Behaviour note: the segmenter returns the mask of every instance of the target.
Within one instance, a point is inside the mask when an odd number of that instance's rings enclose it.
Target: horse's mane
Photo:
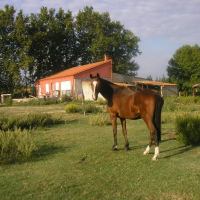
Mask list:
[[[100,81],[105,84],[106,84],[117,85],[112,82],[102,78],[100,78]]]

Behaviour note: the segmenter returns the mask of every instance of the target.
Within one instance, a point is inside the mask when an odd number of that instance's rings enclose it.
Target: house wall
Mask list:
[[[83,81],[82,83],[82,87],[85,100],[93,100],[92,97],[92,93],[91,82],[89,82]],[[103,98],[104,100],[104,98],[99,92],[98,99]]]
[[[40,80],[36,81],[36,95],[38,96],[43,95],[47,95],[46,92],[46,84],[49,84],[49,93],[52,94],[55,90],[56,82],[59,82],[59,89],[61,96],[61,82],[68,81],[72,82],[71,83],[71,90],[73,94],[73,96],[77,97],[79,93],[80,94],[81,94],[82,88],[82,81],[90,81],[90,75],[91,73],[94,77],[98,72],[102,78],[110,78],[112,73],[112,61],[109,62],[105,63],[100,66],[95,67],[85,71],[79,73],[74,75],[75,76],[70,76],[53,79]],[[38,88],[40,84],[41,88],[41,93],[39,94]],[[52,84],[54,85],[54,89],[53,90],[51,86]]]
[[[73,92],[74,88],[74,77],[72,76],[67,76],[69,77],[64,77],[53,79],[44,80],[40,80],[36,81],[36,95],[39,96],[43,95],[47,95],[46,92],[46,84],[49,84],[49,94],[52,94],[56,89],[56,83],[59,82],[59,91],[61,91],[61,82],[70,81],[71,83],[71,89]],[[39,94],[38,88],[40,84],[41,88],[41,93]],[[52,83],[54,87],[53,89],[52,87]]]
[[[113,63],[109,62],[95,68],[90,69],[86,71],[79,73],[74,76],[74,83],[76,96],[77,96],[83,92],[81,91],[83,91],[85,99],[92,100],[92,93],[90,81],[91,81],[90,76],[91,73],[94,77],[98,72],[100,75],[100,77],[111,80],[112,68],[112,64]]]

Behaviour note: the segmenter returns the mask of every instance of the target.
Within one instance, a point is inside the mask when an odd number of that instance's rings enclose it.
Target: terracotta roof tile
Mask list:
[[[45,80],[57,78],[71,76],[75,75],[82,72],[96,67],[101,65],[112,61],[111,58],[110,60],[98,62],[90,64],[79,66],[68,69],[65,70],[49,76],[45,78],[39,80]]]

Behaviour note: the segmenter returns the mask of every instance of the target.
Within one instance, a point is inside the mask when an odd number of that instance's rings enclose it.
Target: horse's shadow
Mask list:
[[[42,145],[38,150],[34,152],[30,160],[32,162],[37,162],[43,160],[47,160],[51,158],[53,154],[54,155],[61,153],[66,152],[71,148],[74,148],[72,147],[61,146],[47,145]]]
[[[185,145],[179,146],[175,148],[170,148],[162,150],[161,149],[162,156],[163,154],[162,158],[164,159],[176,156],[177,155],[179,155],[189,151],[197,147],[198,145],[199,147],[198,143],[197,145]],[[170,140],[177,140],[174,138],[170,139],[168,139],[161,141],[161,144],[165,142],[168,142]],[[165,153],[169,153],[167,152],[173,152],[171,153],[173,154],[169,155],[164,156]]]
[[[165,159],[176,156],[177,155],[179,155],[189,151],[199,146],[200,144],[187,146],[188,145],[184,145],[173,148],[163,149],[162,147],[162,143],[169,142],[171,140],[176,140],[175,138],[171,138],[171,139],[162,140],[160,143],[160,154],[162,154],[162,158],[161,156],[158,158]],[[130,148],[129,151],[133,151],[138,149],[145,150],[145,148],[146,148],[148,144],[144,145],[146,144],[140,144],[142,145],[132,146],[128,147]],[[151,151],[149,154],[154,154],[154,148],[155,148],[154,144],[152,144]],[[119,151],[123,150],[123,148],[118,148]],[[170,155],[169,154],[171,152],[173,152]],[[165,156],[165,154],[168,154],[168,155]]]

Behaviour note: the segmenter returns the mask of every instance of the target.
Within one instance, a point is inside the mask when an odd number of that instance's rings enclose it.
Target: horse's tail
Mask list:
[[[161,141],[161,112],[164,102],[163,98],[159,95],[157,95],[159,94],[155,95],[155,104],[154,119],[154,124],[157,130],[157,133],[158,141]]]

